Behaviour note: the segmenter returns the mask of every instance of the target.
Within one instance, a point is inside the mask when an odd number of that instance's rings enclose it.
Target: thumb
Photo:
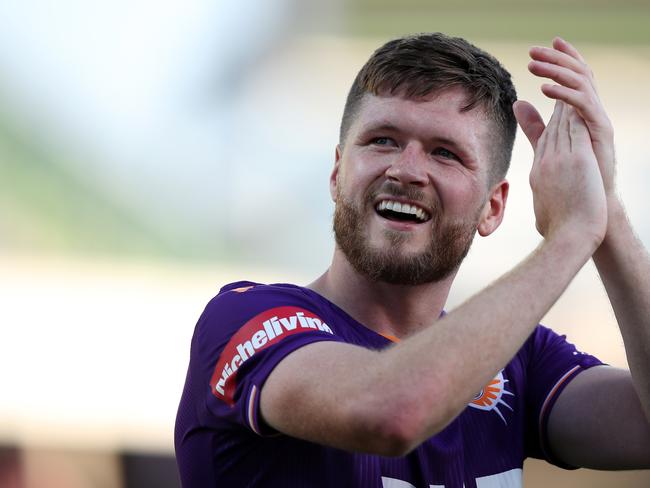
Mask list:
[[[534,151],[536,149],[537,143],[545,128],[544,122],[541,116],[534,106],[528,102],[519,100],[513,104],[514,114],[518,123],[528,139]]]

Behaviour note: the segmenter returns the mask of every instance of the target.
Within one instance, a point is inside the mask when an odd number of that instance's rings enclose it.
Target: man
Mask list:
[[[509,75],[494,58],[461,39],[429,34],[393,40],[377,50],[356,78],[345,107],[330,186],[335,208],[336,247],[330,269],[307,287],[239,282],[227,286],[209,303],[195,329],[187,380],[176,423],[176,451],[184,486],[520,487],[523,461],[528,456],[544,458],[560,466],[607,469],[650,468],[650,259],[630,227],[615,189],[612,128],[598,98],[590,70],[574,47],[558,38],[552,48],[532,47],[530,72],[555,81],[541,89],[557,103],[547,127],[531,104],[517,101]],[[507,171],[516,127],[515,117],[536,151],[530,178],[537,226],[544,239],[537,249],[513,270],[453,311],[443,312],[450,286],[476,232],[487,237],[501,224],[508,194]],[[631,373],[605,366],[538,323],[585,262],[593,256],[622,330]]]

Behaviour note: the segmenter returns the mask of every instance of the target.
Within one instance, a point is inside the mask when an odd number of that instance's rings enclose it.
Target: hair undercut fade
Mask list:
[[[462,110],[467,111],[477,107],[481,108],[494,125],[495,130],[491,182],[497,181],[505,176],[509,166],[517,126],[512,107],[517,98],[510,74],[494,57],[461,38],[447,36],[440,33],[425,33],[392,40],[377,49],[356,76],[347,98],[341,123],[339,143],[343,146],[350,128],[366,94],[385,96],[400,96],[411,99],[423,98],[453,87],[461,87],[467,92],[467,102]]]

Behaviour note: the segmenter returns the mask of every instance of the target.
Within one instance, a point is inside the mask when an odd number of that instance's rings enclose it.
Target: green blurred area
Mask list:
[[[34,128],[27,130],[19,128],[16,115],[0,111],[0,249],[19,250],[23,252],[51,252],[67,254],[113,254],[157,256],[182,255],[188,247],[184,243],[164,235],[147,224],[146,219],[120,204],[115,195],[94,184],[77,169],[84,166],[39,137]],[[91,171],[93,165],[87,164]]]
[[[183,222],[174,222],[172,218],[167,230],[151,224],[146,215],[124,205],[116,193],[94,183],[77,169],[92,165],[79,164],[84,155],[67,155],[33,133],[35,129],[18,123],[18,114],[0,109],[0,250],[40,251],[82,254],[110,254],[193,259],[213,259],[225,255],[232,257],[238,254],[238,244],[214,233],[200,235],[196,228],[181,232]],[[548,44],[553,36],[560,35],[575,42],[625,46],[650,45],[650,1],[611,2],[606,0],[547,0],[543,2],[528,0],[469,0],[453,2],[436,0],[404,0],[399,2],[384,0],[352,0],[343,3],[339,35],[387,38],[421,31],[439,31],[468,38],[479,43],[483,40]]]
[[[575,41],[615,44],[645,44],[650,42],[650,2],[638,0],[618,2],[603,0],[546,0],[542,2],[530,0],[494,0],[490,1],[468,0],[454,2],[437,0],[407,0],[399,2],[384,0],[354,0],[346,3],[345,32],[352,35],[398,36],[411,32],[439,31],[471,39],[549,43],[553,37],[559,35]]]

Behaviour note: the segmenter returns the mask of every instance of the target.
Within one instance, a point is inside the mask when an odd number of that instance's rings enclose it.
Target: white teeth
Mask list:
[[[414,205],[406,204],[390,200],[382,200],[376,207],[378,211],[386,210],[390,210],[394,212],[399,212],[408,214],[413,215],[420,221],[424,221],[428,220],[429,216],[426,211]]]

